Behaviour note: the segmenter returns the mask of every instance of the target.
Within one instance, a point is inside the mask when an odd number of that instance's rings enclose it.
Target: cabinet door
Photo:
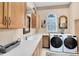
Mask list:
[[[43,42],[42,40],[43,43],[42,44],[43,48],[49,48],[49,36],[43,36]]]
[[[5,28],[4,24],[3,26],[4,14],[4,3],[2,2],[0,2],[0,28]]]
[[[9,21],[8,26],[10,28],[23,28],[24,22],[24,16],[25,10],[26,6],[25,8],[25,3],[23,2],[9,2],[8,5],[8,21],[9,19],[8,23]]]
[[[32,28],[36,28],[36,24],[37,26],[36,21],[36,14],[32,14]]]
[[[40,16],[37,12],[36,16],[37,14],[36,21],[36,25],[37,25],[36,29],[37,33],[41,27],[40,26],[41,22],[40,24]]]
[[[37,28],[40,29],[40,25],[41,23],[40,22],[41,18],[40,20],[40,15],[38,13],[38,19],[37,24],[38,24]]]
[[[32,55],[35,56],[40,56],[41,55],[42,47],[42,41],[41,39],[37,46],[35,50]]]
[[[78,38],[78,52],[79,50],[79,19],[78,19],[76,20],[75,21],[75,33]]]

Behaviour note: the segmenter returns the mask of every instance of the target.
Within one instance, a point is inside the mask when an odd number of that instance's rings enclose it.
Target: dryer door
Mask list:
[[[69,37],[65,39],[64,42],[65,47],[69,49],[73,49],[76,48],[77,44],[77,40],[73,39],[75,38]]]
[[[62,42],[61,38],[57,37],[53,37],[51,40],[50,44],[55,48],[60,48],[61,47],[63,42]]]

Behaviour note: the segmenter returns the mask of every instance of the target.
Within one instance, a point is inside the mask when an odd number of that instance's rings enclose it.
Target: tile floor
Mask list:
[[[57,52],[52,52],[48,49],[43,48],[41,54],[41,56],[79,56],[79,54],[69,53]]]

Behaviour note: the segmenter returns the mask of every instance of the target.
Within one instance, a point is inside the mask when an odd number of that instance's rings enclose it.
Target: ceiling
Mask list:
[[[70,2],[34,2],[35,6],[39,9],[41,8],[41,9],[45,7],[45,8],[51,6],[58,6],[56,7],[60,6],[65,5],[63,6],[67,5],[66,6],[70,4]]]
[[[39,7],[50,6],[62,5],[66,5],[70,3],[71,2],[35,2],[36,7]]]

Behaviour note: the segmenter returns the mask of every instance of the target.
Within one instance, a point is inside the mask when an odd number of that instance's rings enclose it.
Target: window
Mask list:
[[[56,27],[57,23],[56,24],[57,21],[56,16],[53,14],[49,14],[48,17],[47,21],[48,20],[47,26],[48,24],[48,32],[56,32],[57,30],[57,25]]]

